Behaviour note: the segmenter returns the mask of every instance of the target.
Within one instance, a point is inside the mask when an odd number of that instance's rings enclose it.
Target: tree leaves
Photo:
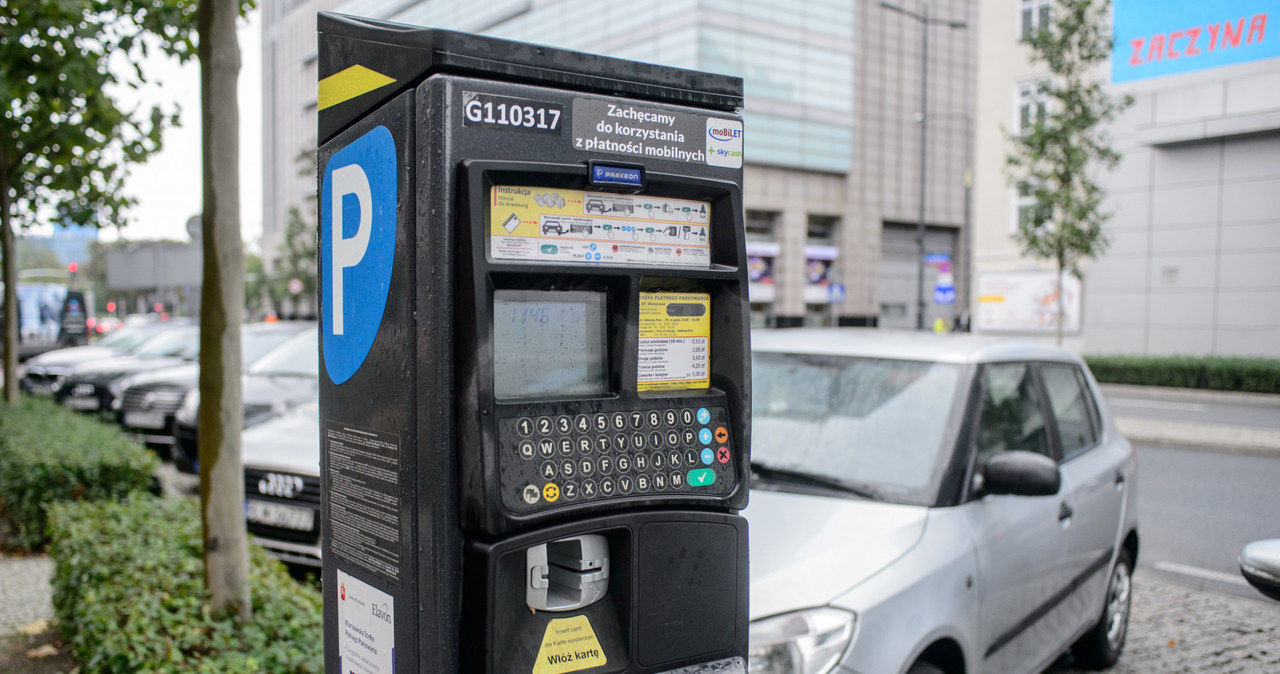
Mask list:
[[[1054,262],[1059,270],[1081,276],[1080,262],[1103,253],[1108,243],[1103,226],[1109,215],[1100,210],[1104,192],[1093,176],[1097,167],[1112,168],[1121,157],[1111,146],[1105,128],[1128,103],[1128,99],[1113,99],[1093,77],[1110,54],[1112,39],[1106,30],[1109,0],[1057,0],[1048,29],[1034,31],[1024,40],[1031,48],[1032,61],[1047,67],[1048,75],[1039,85],[1039,93],[1046,102],[1046,115],[1033,119],[1030,128],[1009,136],[1012,148],[1005,162],[1009,176],[1028,191],[1036,203],[1019,222],[1015,236],[1025,253]]]

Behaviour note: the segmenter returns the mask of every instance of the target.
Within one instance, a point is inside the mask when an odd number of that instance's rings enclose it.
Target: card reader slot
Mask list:
[[[528,581],[526,589],[526,603],[532,610],[555,611],[568,611],[583,608],[601,599],[608,589],[609,567],[608,541],[603,535],[591,534],[563,539],[530,547],[526,553],[526,566]]]

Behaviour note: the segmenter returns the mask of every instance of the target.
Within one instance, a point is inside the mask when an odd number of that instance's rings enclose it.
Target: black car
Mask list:
[[[130,354],[141,348],[150,340],[171,329],[193,324],[183,320],[157,321],[135,322],[103,338],[92,345],[65,348],[47,352],[29,360],[22,366],[20,374],[20,388],[29,395],[36,397],[52,397],[61,386],[64,377],[78,367],[87,363]]]
[[[115,380],[109,386],[113,395],[117,419],[126,432],[137,436],[153,449],[166,450],[174,444],[174,417],[187,394],[198,386],[199,366],[193,362],[181,366],[139,373]],[[246,370],[277,347],[309,328],[314,329],[314,323],[299,321],[248,324],[244,326],[241,335],[241,354]]]
[[[139,372],[168,368],[194,362],[199,354],[199,328],[195,326],[184,326],[168,330],[148,341],[130,354],[100,360],[80,365],[69,370],[62,379],[61,384],[54,392],[54,398],[58,403],[79,411],[108,414],[112,411],[115,394],[110,386],[113,381]]]
[[[318,371],[319,367],[318,330],[313,328],[300,333],[276,348],[249,367],[242,379],[243,399],[243,427],[248,428],[305,402],[318,399]],[[199,407],[199,390],[194,388],[185,395],[181,406],[175,414],[173,460],[178,470],[189,473],[198,473],[197,419]]]

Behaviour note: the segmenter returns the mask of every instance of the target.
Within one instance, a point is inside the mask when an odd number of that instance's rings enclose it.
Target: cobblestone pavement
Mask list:
[[[1280,671],[1280,602],[1271,602],[1261,598],[1256,600],[1186,588],[1155,577],[1139,568],[1135,578],[1133,613],[1126,649],[1119,663],[1110,671],[1116,674],[1275,674]],[[0,637],[15,634],[24,624],[52,618],[48,584],[52,566],[47,558],[0,557],[0,618]],[[1087,670],[1074,669],[1068,661],[1049,668],[1046,674],[1083,674]]]
[[[1134,578],[1133,613],[1125,650],[1118,664],[1110,670],[1114,674],[1275,674],[1280,671],[1280,602],[1272,602],[1259,595],[1256,600],[1190,589],[1155,577],[1139,568]],[[1082,674],[1089,670],[1074,669],[1067,663],[1050,668],[1046,674]]]

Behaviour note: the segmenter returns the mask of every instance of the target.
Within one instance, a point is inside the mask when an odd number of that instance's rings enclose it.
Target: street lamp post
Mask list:
[[[880,6],[912,18],[920,23],[922,44],[921,57],[921,67],[919,153],[919,189],[918,210],[916,226],[917,260],[917,329],[924,329],[925,297],[925,236],[927,149],[929,30],[930,25],[945,25],[954,29],[967,27],[966,22],[937,19],[929,17],[929,4],[921,4],[921,12],[914,12],[892,3],[882,0]]]

